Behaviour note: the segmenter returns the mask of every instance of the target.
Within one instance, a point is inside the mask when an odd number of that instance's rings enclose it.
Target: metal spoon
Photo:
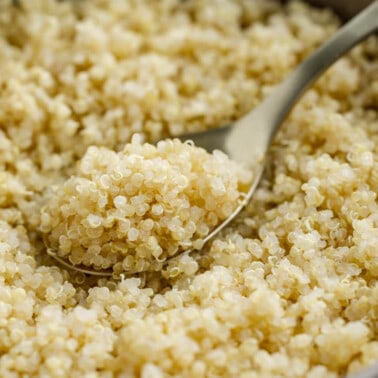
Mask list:
[[[202,147],[211,152],[215,149],[224,151],[231,159],[252,165],[251,163],[257,164],[253,182],[243,201],[227,219],[217,227],[204,239],[206,243],[223,229],[235,218],[251,199],[257,187],[262,175],[267,151],[279,127],[297,101],[309,86],[333,63],[359,42],[378,29],[378,0],[376,0],[357,15],[336,32],[331,39],[324,44],[305,60],[255,109],[232,125],[214,129],[204,132],[183,135],[178,139],[185,140],[191,139],[196,146]],[[109,271],[97,271],[71,265],[66,261],[58,257],[55,252],[47,248],[48,253],[66,267],[88,274],[104,276],[110,276],[114,274]],[[167,259],[166,262],[170,261],[192,251],[184,251]],[[125,275],[139,273],[134,271],[126,271]]]

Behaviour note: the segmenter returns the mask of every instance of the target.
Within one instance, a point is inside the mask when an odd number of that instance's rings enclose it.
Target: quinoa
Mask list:
[[[184,256],[161,272],[99,279],[67,270],[48,256],[43,240],[44,231],[54,245],[69,230],[54,234],[54,227],[71,224],[65,213],[69,199],[63,188],[77,190],[72,184],[84,182],[97,188],[93,196],[100,200],[101,166],[111,159],[128,162],[133,148],[142,159],[150,152],[159,160],[174,159],[166,167],[173,177],[179,177],[175,167],[188,163],[178,158],[181,152],[190,151],[189,162],[199,152],[195,147],[171,141],[157,147],[132,141],[133,134],[141,134],[146,142],[227,124],[253,108],[308,54],[337,30],[340,21],[328,10],[316,9],[297,1],[282,5],[268,0],[186,0],[89,0],[78,1],[32,0],[15,7],[7,1],[0,2],[0,377],[242,377],[339,377],[362,369],[378,360],[378,135],[378,39],[374,35],[341,59],[305,94],[281,129],[269,153],[265,177],[248,207],[224,232],[202,248],[198,257]],[[239,193],[238,168],[215,170],[236,198]],[[78,219],[91,209],[85,201],[86,191],[75,197]],[[193,170],[193,182],[211,183],[205,171]],[[112,194],[112,210],[124,202]],[[218,205],[231,202],[228,191]],[[167,155],[158,149],[176,147]],[[210,163],[215,157],[204,153],[203,158]],[[88,172],[85,161],[95,165]],[[235,169],[234,177],[225,179]],[[103,232],[108,239],[114,234]],[[92,203],[99,210],[99,201]],[[75,255],[68,249],[68,258]]]
[[[73,265],[91,266],[98,270],[112,268],[115,273],[131,270],[139,271],[162,268],[161,263],[179,252],[202,247],[204,239],[214,228],[231,215],[242,199],[242,187],[246,191],[251,180],[251,171],[232,161],[222,152],[214,151],[211,155],[203,149],[177,140],[160,141],[156,147],[147,143],[142,145],[136,134],[131,142],[118,154],[106,148],[90,147],[80,162],[75,176],[70,177],[63,185],[55,190],[41,214],[41,229],[45,235],[46,244],[58,251],[59,257],[68,257]]]

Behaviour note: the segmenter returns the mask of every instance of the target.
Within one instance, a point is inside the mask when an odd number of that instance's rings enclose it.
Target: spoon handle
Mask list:
[[[306,59],[277,87],[273,91],[258,107],[235,123],[228,137],[227,150],[234,151],[236,147],[240,153],[233,153],[233,157],[242,161],[261,160],[265,153],[278,128],[298,99],[311,84],[334,62],[359,42],[378,29],[378,0],[376,0],[357,15],[336,32],[329,40]],[[247,142],[254,149],[241,147]]]
[[[275,111],[281,123],[283,118],[304,91],[328,68],[340,57],[367,36],[378,29],[378,1],[374,1],[371,5],[366,8],[339,30],[323,45],[298,66],[277,89],[274,95],[284,100],[285,105],[276,103],[274,97],[270,98],[270,105],[275,102],[277,108]],[[286,93],[286,95],[280,96]]]

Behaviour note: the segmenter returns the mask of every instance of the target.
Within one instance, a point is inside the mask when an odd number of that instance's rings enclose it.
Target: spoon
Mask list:
[[[297,101],[305,91],[326,69],[358,43],[378,29],[378,0],[376,0],[353,18],[341,28],[324,44],[305,60],[280,84],[274,90],[259,106],[233,124],[203,132],[187,134],[177,137],[182,140],[192,140],[196,146],[204,148],[210,152],[216,149],[225,152],[231,159],[244,163],[256,165],[254,172],[254,179],[249,189],[241,203],[229,217],[218,226],[204,239],[205,244],[229,224],[241,211],[251,199],[261,179],[264,168],[266,155],[269,147],[280,126]],[[48,254],[66,267],[87,274],[102,276],[114,276],[112,271],[98,271],[72,265],[60,257],[46,244]],[[180,252],[166,260],[164,264],[192,251],[188,250]],[[141,273],[132,270],[123,272],[126,275]]]

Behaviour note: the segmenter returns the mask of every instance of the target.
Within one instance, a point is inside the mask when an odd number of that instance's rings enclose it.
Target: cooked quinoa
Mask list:
[[[104,147],[91,146],[80,162],[75,176],[70,177],[63,185],[55,189],[41,213],[41,229],[45,235],[45,243],[60,257],[67,257],[71,264],[89,266],[101,271],[110,268],[117,274],[127,271],[161,270],[164,261],[180,252],[201,248],[210,232],[232,214],[241,201],[252,178],[251,171],[239,164],[230,160],[224,153],[216,150],[211,154],[199,147],[176,140],[160,141],[156,147],[150,144],[142,144],[137,135],[119,154]]]
[[[146,142],[222,125],[240,117],[259,103],[287,73],[337,29],[340,21],[328,10],[318,10],[295,0],[284,6],[269,0],[159,0],[84,0],[80,1],[24,0],[19,8],[11,6],[9,0],[0,2],[0,308],[0,377],[291,377],[337,377],[360,370],[378,360],[378,39],[374,35],[340,60],[305,95],[282,128],[269,153],[266,174],[251,203],[232,225],[195,255],[185,256],[162,271],[117,279],[86,276],[63,267],[47,254],[43,239],[48,213],[54,222],[69,225],[65,212],[70,199],[77,199],[77,218],[90,209],[83,193],[73,198],[63,191],[78,189],[70,185],[84,181],[93,187],[101,183],[99,166],[111,160],[128,161],[132,149],[142,158],[149,150],[162,162],[175,154],[174,165],[167,164],[172,180],[178,175],[173,167],[187,164],[179,159],[180,151],[199,153],[194,147],[179,143],[167,156],[160,148],[131,142],[133,134],[141,134]],[[219,172],[224,184],[235,193],[238,174],[226,181],[227,170]],[[54,243],[63,241],[69,230],[65,229],[60,236],[54,226],[47,234]],[[194,181],[210,182],[204,170],[193,170]],[[140,234],[142,223],[130,218],[139,227],[134,229]],[[73,241],[81,245],[86,239],[77,237]],[[104,238],[114,236],[104,230]]]

